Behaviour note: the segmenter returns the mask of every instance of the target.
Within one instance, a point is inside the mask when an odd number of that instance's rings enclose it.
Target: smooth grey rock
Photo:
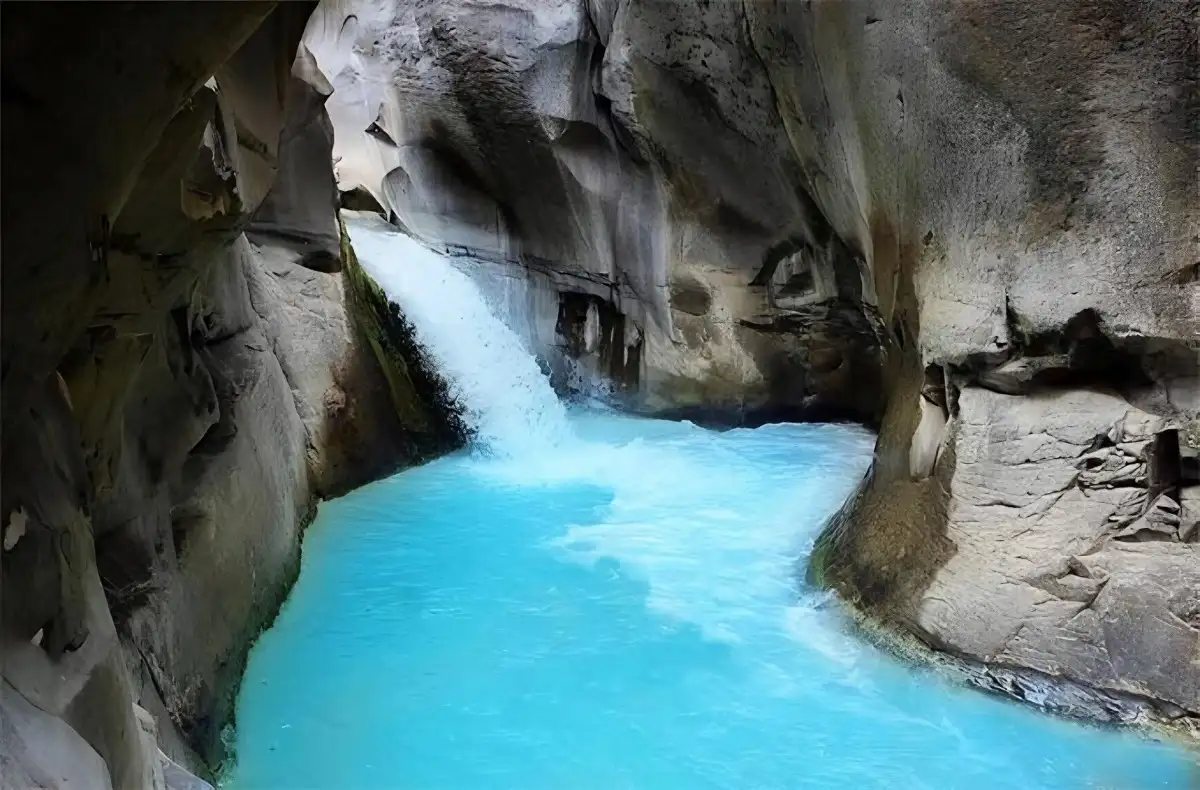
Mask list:
[[[355,329],[342,273],[315,272],[306,264],[310,253],[270,239],[258,239],[244,263],[244,273],[255,312],[261,317],[266,335],[288,383],[295,408],[305,430],[305,454],[312,492],[324,497],[333,497],[413,461],[419,456],[394,413],[387,382],[373,356],[369,344]]]
[[[1180,540],[1186,542],[1195,542],[1200,536],[1200,486],[1187,486],[1181,490],[1181,504],[1180,523],[1178,533]]]
[[[915,480],[929,477],[932,473],[947,430],[947,417],[942,407],[922,397],[919,404],[920,412],[919,424],[913,437],[910,452],[910,474]]]
[[[183,774],[209,771],[250,642],[274,613],[297,570],[300,532],[318,495],[360,483],[409,459],[387,416],[386,383],[359,337],[348,330],[341,288],[331,273],[313,293],[254,292],[266,266],[241,232],[266,196],[275,241],[301,225],[333,253],[340,253],[335,191],[328,156],[328,128],[311,63],[292,61],[311,5],[247,4],[236,9],[74,8],[48,15],[38,7],[5,10],[4,265],[4,455],[0,521],[5,527],[1,602],[5,683],[42,712],[25,729],[61,749],[66,778],[46,774],[43,745],[5,733],[0,755],[24,780],[134,789],[201,782]],[[272,321],[310,295],[313,321],[283,323],[288,332],[307,332],[315,342],[274,343]],[[321,422],[308,409],[331,377],[354,407]],[[283,190],[271,191],[281,164],[290,171]],[[9,77],[20,100],[8,107]],[[322,319],[341,330],[323,335]],[[28,211],[34,202],[57,211]]]
[[[61,719],[37,708],[7,682],[0,692],[0,777],[4,777],[5,787],[14,790],[41,788],[48,790],[110,790],[109,773],[104,761],[85,740]]]
[[[340,236],[336,216],[338,194],[331,167],[333,129],[324,105],[333,88],[305,47],[301,45],[291,69],[291,78],[287,81],[283,127],[279,143],[279,172],[254,217],[249,230],[259,234],[269,234],[292,241],[304,254],[305,265],[320,271],[340,271]]]
[[[538,302],[560,301],[559,316],[574,314],[570,302],[580,291],[604,298],[640,340],[629,401],[638,409],[726,411],[740,419],[756,411],[814,417],[834,412],[868,422],[876,420],[880,404],[870,389],[849,389],[848,381],[879,367],[878,338],[869,321],[846,320],[829,335],[803,321],[785,321],[793,311],[838,301],[862,313],[864,263],[829,231],[810,201],[797,197],[789,163],[774,158],[783,134],[764,106],[747,104],[722,118],[703,96],[708,89],[729,97],[770,96],[752,49],[717,52],[722,45],[742,45],[736,5],[686,6],[515,0],[484,5],[459,0],[426,0],[414,3],[324,3],[306,30],[305,43],[335,87],[330,102],[340,189],[370,191],[400,226],[434,246],[462,247],[472,258],[509,261],[550,274],[555,287]],[[715,63],[732,56],[741,64],[736,81],[714,69],[685,84],[673,76],[669,41],[719,33],[723,40],[707,44]],[[567,337],[584,329],[563,324],[564,332],[534,339],[539,356],[582,353],[581,368],[606,371],[611,365]],[[829,359],[855,359],[867,357],[860,367],[831,377]],[[796,350],[807,345],[823,346],[815,361]],[[767,323],[772,330],[747,332]]]
[[[173,761],[164,754],[159,754],[166,790],[213,790],[213,786],[207,782],[197,777],[183,767]]]

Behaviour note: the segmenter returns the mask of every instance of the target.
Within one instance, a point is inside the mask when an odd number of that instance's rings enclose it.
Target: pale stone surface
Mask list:
[[[456,0],[409,2],[330,2],[321,4],[306,29],[305,44],[335,88],[328,105],[336,132],[335,153],[340,190],[367,189],[399,224],[434,246],[448,245],[476,257],[551,273],[551,291],[535,301],[549,313],[534,319],[564,330],[535,340],[539,354],[572,347],[570,318],[572,294],[589,293],[609,303],[642,345],[578,350],[586,369],[609,368],[599,357],[636,357],[638,386],[627,395],[632,406],[648,409],[724,413],[733,419],[834,414],[873,422],[879,413],[876,334],[864,319],[862,262],[825,231],[819,210],[802,200],[763,140],[781,140],[776,121],[763,106],[738,105],[725,116],[709,112],[700,91],[712,89],[732,99],[770,94],[752,50],[737,50],[741,39],[707,43],[714,66],[695,58],[697,95],[689,96],[664,65],[677,55],[666,42],[741,29],[736,4],[631,4],[514,0],[484,5]],[[796,352],[805,343],[829,348],[826,357],[867,358],[853,374],[826,376],[828,362]],[[689,282],[715,295],[701,311],[686,297]],[[820,308],[817,320],[776,321],[804,305]],[[731,57],[739,64],[732,77],[717,66]],[[732,137],[724,124],[732,123],[753,137]],[[825,315],[836,310],[848,317],[827,324]],[[868,385],[851,392],[850,377]]]
[[[49,714],[30,703],[11,685],[5,682],[0,690],[0,773],[6,788],[13,790],[31,790],[36,787],[51,790],[111,790],[108,769],[99,754],[62,719]]]
[[[295,571],[298,534],[316,495],[341,491],[391,467],[409,448],[380,396],[387,388],[354,334],[339,279],[329,145],[343,191],[361,186],[410,231],[475,264],[519,314],[535,347],[584,357],[581,368],[635,383],[638,407],[723,411],[734,418],[844,415],[883,423],[874,472],[839,516],[826,578],[935,645],[985,664],[989,684],[1040,699],[1057,677],[1066,709],[1122,718],[1125,704],[1171,716],[1200,713],[1197,427],[1200,423],[1196,168],[1194,21],[1187,3],[1153,0],[1129,6],[1070,0],[792,2],[325,0],[299,41],[310,7],[300,4],[73,6],[16,5],[4,15],[3,395],[3,765],[8,781],[98,787],[195,786],[184,770],[210,756],[250,639],[271,613]],[[944,405],[925,398],[929,366],[944,369]],[[159,758],[134,713],[138,700],[156,721]]]
[[[1180,543],[1174,534],[1155,533],[1149,542],[1123,542],[1119,516],[1130,502],[1145,501],[1145,489],[1134,484],[1146,476],[1146,447],[1156,434],[1173,426],[1163,418],[1142,412],[1114,394],[1074,390],[1016,398],[969,386],[961,391],[952,440],[957,461],[951,481],[947,537],[957,546],[954,556],[939,570],[917,605],[914,625],[946,649],[1002,664],[1027,666],[1050,675],[1064,675],[1102,688],[1169,701],[1187,710],[1200,710],[1200,675],[1192,663],[1200,642],[1196,618],[1200,601],[1200,555],[1195,544]],[[1115,446],[1090,450],[1097,436],[1110,437]]]
[[[320,105],[320,74],[302,61],[288,75],[310,5],[249,4],[181,13],[164,7],[5,8],[4,261],[4,455],[0,523],[5,526],[2,576],[4,705],[24,701],[36,709],[3,735],[4,781],[60,786],[133,788],[209,786],[191,774],[211,767],[250,643],[272,616],[298,570],[300,533],[318,496],[360,484],[409,460],[379,369],[350,326],[337,273],[340,256],[327,120]],[[252,245],[241,233],[268,193],[270,204]],[[298,274],[277,288],[258,288],[287,265]],[[351,405],[332,414],[326,406],[333,388]],[[10,78],[20,101],[8,106]],[[46,761],[61,751],[61,767]]]
[[[922,397],[920,401],[920,416],[918,426],[913,436],[909,457],[910,475],[915,479],[922,479],[931,476],[947,430],[947,418],[942,407]]]

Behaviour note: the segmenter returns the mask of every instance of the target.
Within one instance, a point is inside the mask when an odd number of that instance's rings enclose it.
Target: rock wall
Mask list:
[[[479,260],[476,270],[506,269],[532,314],[529,339],[561,381],[594,373],[615,384],[629,407],[730,421],[846,416],[872,423],[881,415],[880,327],[866,299],[866,262],[835,235],[799,184],[796,166],[775,156],[785,138],[776,119],[717,105],[706,91],[724,84],[740,97],[745,87],[712,70],[685,79],[683,70],[692,54],[665,42],[689,39],[693,5],[521,0],[484,4],[456,0],[374,3],[322,2],[304,41],[335,87],[330,103],[339,185],[344,192],[370,193],[395,222],[432,245]],[[754,76],[753,95],[768,96],[761,67],[750,48],[727,48],[737,77]],[[587,302],[595,323],[608,314],[607,332],[589,331]],[[724,25],[717,8],[704,23]]]
[[[1200,312],[1198,277],[1196,2],[954,2],[947,0],[813,2],[423,1],[374,4],[323,2],[305,40],[336,88],[331,105],[340,188],[370,194],[396,222],[423,238],[514,269],[536,290],[535,346],[564,348],[601,371],[601,306],[626,318],[624,345],[637,351],[637,406],[688,416],[725,411],[739,418],[851,416],[881,426],[875,466],[822,540],[813,575],[937,648],[992,668],[989,683],[1032,698],[1052,687],[1073,689],[1069,709],[1112,718],[1198,712],[1196,470]]]
[[[977,682],[1093,716],[1176,718],[1200,714],[1200,527],[1200,357],[1195,0],[990,2],[561,0],[325,2],[316,10],[301,4],[3,6],[3,465],[0,495],[3,673],[0,766],[6,785],[164,787],[214,763],[248,643],[273,613],[296,572],[299,535],[316,501],[454,444],[461,434],[395,311],[355,266],[338,228],[335,203],[382,209],[411,232],[466,259],[527,322],[524,332],[561,382],[598,375],[622,388],[632,407],[728,421],[849,416],[881,427],[874,468],[822,537],[812,572],[879,616],[978,666]]]
[[[222,758],[221,737],[251,641],[273,616],[298,570],[300,536],[319,497],[335,495],[453,444],[460,437],[442,430],[439,444],[425,441],[426,423],[448,418],[434,410],[421,425],[393,407],[393,389],[348,303],[331,160],[332,130],[323,106],[330,85],[299,45],[312,5],[243,3],[202,7],[102,5],[4,7],[3,357],[2,602],[3,678],[0,772],[5,787],[185,787]]]
[[[928,3],[896,8],[880,3],[755,7],[748,23],[765,62],[778,65],[791,52],[796,67],[772,69],[776,95],[802,154],[810,158],[815,195],[841,234],[869,251],[881,318],[891,330],[889,397],[872,473],[826,532],[814,574],[937,648],[986,666],[981,683],[1072,712],[1120,720],[1146,715],[1169,719],[1200,710],[1200,622],[1195,618],[1200,567],[1194,523],[1195,472],[1200,299],[1194,274],[1197,235],[1195,95],[1195,4],[1030,3],[1017,10],[1005,3]]]

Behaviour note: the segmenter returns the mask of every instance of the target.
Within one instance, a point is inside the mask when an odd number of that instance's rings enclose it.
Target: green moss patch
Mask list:
[[[452,397],[447,383],[437,371],[428,355],[416,340],[413,328],[396,304],[390,301],[383,290],[362,267],[357,260],[344,223],[339,217],[344,278],[348,311],[354,328],[369,345],[387,381],[393,406],[403,428],[412,440],[415,450],[422,456],[438,455],[465,444],[468,433],[462,414],[462,406]]]

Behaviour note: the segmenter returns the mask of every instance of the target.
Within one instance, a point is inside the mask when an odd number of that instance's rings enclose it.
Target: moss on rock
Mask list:
[[[396,304],[390,301],[385,293],[357,261],[344,221],[339,219],[347,304],[352,324],[369,345],[387,381],[394,409],[418,456],[432,456],[460,446],[466,441],[468,431],[462,417],[462,407],[451,395],[447,382],[440,376],[426,352],[416,340],[413,328]]]

